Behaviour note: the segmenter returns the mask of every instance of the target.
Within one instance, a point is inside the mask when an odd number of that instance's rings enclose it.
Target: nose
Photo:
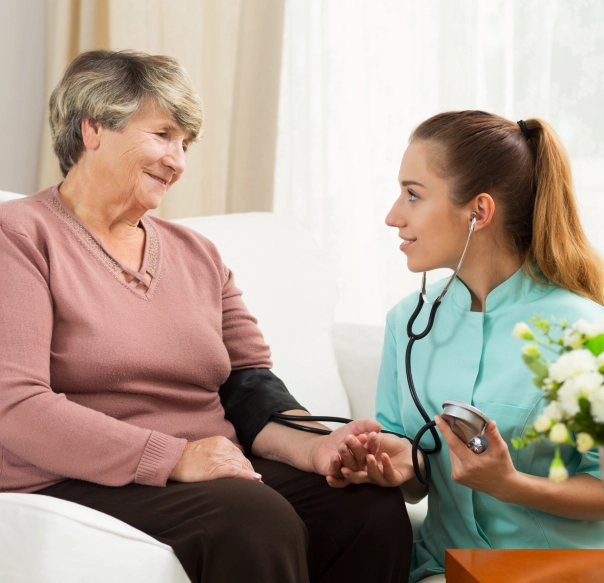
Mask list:
[[[399,197],[395,202],[390,210],[386,216],[385,221],[386,224],[391,227],[395,227],[399,228],[407,225],[402,212],[402,197]]]
[[[163,161],[165,165],[171,168],[176,178],[183,174],[186,168],[185,154],[182,143],[174,141],[169,144],[169,146]]]

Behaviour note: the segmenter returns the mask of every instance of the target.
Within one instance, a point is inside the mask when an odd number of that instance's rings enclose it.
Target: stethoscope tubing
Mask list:
[[[432,329],[437,311],[442,302],[438,298],[432,306],[425,329],[416,335],[413,331],[413,326],[423,307],[425,294],[420,293],[418,304],[407,325],[407,334],[409,338],[405,354],[405,366],[408,388],[413,401],[425,424],[416,435],[412,442],[412,464],[418,481],[423,485],[427,486],[430,480],[431,470],[428,455],[438,454],[442,448],[442,443],[435,427],[435,423],[426,412],[417,394],[412,376],[411,359],[412,349],[415,341],[425,338]],[[430,431],[434,444],[433,448],[427,449],[420,446],[420,441],[426,431]],[[420,451],[424,460],[424,473],[422,474],[419,463],[419,455]]]
[[[306,422],[310,421],[323,422],[330,422],[346,424],[353,422],[354,420],[340,417],[320,416],[286,415],[281,413],[273,413],[270,420],[281,424],[290,427],[304,431],[325,435],[328,435],[333,431],[325,429],[305,426],[294,423],[291,421],[301,421]],[[396,432],[382,429],[381,433],[391,434],[400,438],[404,438],[410,440],[407,436]]]

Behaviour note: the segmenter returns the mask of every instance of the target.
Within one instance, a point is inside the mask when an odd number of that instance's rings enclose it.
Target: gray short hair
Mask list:
[[[58,158],[63,176],[77,163],[85,149],[81,129],[82,121],[87,118],[98,122],[101,126],[114,131],[122,131],[147,100],[152,100],[196,141],[200,135],[203,120],[202,103],[186,72],[176,59],[166,56],[154,56],[139,52],[95,50],[80,54],[71,63],[50,97],[50,113],[49,118],[54,151]]]

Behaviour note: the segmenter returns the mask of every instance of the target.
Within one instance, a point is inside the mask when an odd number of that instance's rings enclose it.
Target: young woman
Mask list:
[[[532,374],[521,361],[521,344],[511,335],[515,323],[529,320],[535,313],[545,318],[593,320],[604,316],[603,265],[589,245],[580,224],[572,188],[569,163],[561,143],[551,127],[537,118],[515,123],[482,111],[447,112],[430,118],[415,129],[402,161],[399,177],[401,192],[385,222],[398,229],[410,271],[424,272],[443,267],[457,268],[474,218],[475,228],[463,266],[443,299],[430,334],[414,344],[411,360],[413,379],[421,402],[442,436],[442,450],[431,457],[431,482],[424,488],[413,473],[409,441],[372,433],[367,440],[350,437],[340,452],[348,482],[371,482],[385,486],[401,485],[409,502],[428,495],[429,510],[414,552],[410,582],[444,571],[445,548],[603,548],[604,540],[604,494],[596,451],[581,454],[567,445],[561,452],[571,477],[562,484],[547,480],[548,468],[554,452],[551,443],[539,443],[516,452],[510,441],[532,423],[543,408],[542,393],[531,384]],[[409,295],[388,313],[384,350],[377,392],[377,418],[384,428],[414,437],[425,423],[411,398],[405,368],[405,353],[408,343],[407,324],[418,303],[418,294]],[[486,431],[489,448],[479,455],[469,450],[438,415],[449,398],[479,407],[491,420]],[[425,329],[431,305],[424,306],[412,329],[417,333]],[[433,302],[446,284],[446,279],[427,287],[428,301]],[[429,432],[420,441],[426,449],[434,446]]]

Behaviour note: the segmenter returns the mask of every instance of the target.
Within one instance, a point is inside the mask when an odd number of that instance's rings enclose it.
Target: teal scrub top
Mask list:
[[[511,336],[516,322],[527,322],[536,314],[550,321],[552,317],[572,323],[580,319],[591,321],[604,317],[604,308],[588,299],[558,287],[539,285],[521,269],[487,296],[485,313],[472,312],[469,289],[457,278],[452,284],[437,312],[433,328],[427,337],[414,343],[412,354],[412,373],[418,395],[429,416],[441,413],[443,401],[453,399],[471,404],[496,421],[501,434],[508,444],[515,468],[520,472],[547,477],[555,446],[546,441],[530,445],[518,452],[511,445],[512,437],[522,435],[529,424],[533,423],[544,407],[543,394],[532,382],[533,373],[522,362],[521,351],[525,342]],[[502,503],[491,496],[452,482],[448,447],[443,439],[441,453],[430,456],[432,476],[428,494],[428,513],[415,546],[410,583],[444,570],[445,548],[604,548],[604,522],[570,520],[518,505]],[[406,297],[388,313],[384,347],[378,383],[376,404],[377,420],[387,429],[413,437],[424,424],[410,395],[405,373],[405,352],[408,341],[405,327],[419,300],[418,293]],[[560,451],[570,475],[587,473],[601,479],[597,449],[581,454],[566,444]],[[425,305],[414,326],[414,333],[424,331],[431,305]],[[438,296],[447,280],[428,286],[427,295],[431,303]],[[421,443],[429,448],[433,446],[430,434],[426,432]]]

